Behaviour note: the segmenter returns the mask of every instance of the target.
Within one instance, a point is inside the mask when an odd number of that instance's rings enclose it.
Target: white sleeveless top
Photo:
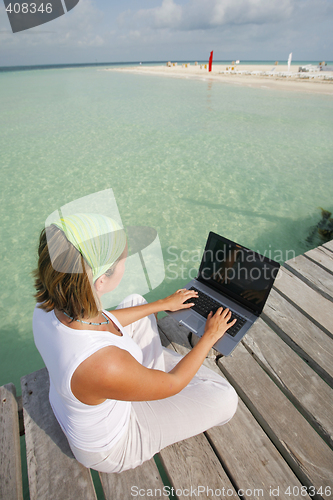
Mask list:
[[[110,312],[104,311],[120,329],[122,337],[111,333],[91,330],[75,330],[64,325],[58,320],[53,311],[48,313],[36,306],[33,315],[33,331],[35,344],[43,359],[50,375],[50,388],[49,397],[51,406],[58,421],[70,444],[82,450],[96,452],[105,451],[112,448],[125,432],[129,420],[132,402],[107,399],[99,405],[88,405],[81,402],[74,396],[71,390],[71,379],[74,372],[79,365],[92,354],[107,346],[116,346],[129,352],[138,362],[142,363],[142,351]]]

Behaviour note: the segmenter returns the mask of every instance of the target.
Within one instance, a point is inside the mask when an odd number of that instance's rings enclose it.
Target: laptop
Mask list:
[[[200,337],[203,335],[208,314],[211,310],[215,312],[219,307],[228,307],[232,313],[232,319],[236,318],[236,322],[213,347],[224,356],[228,357],[261,314],[279,269],[280,264],[241,245],[225,238],[211,231],[208,237],[197,277],[188,283],[184,288],[198,290],[198,298],[191,298],[187,302],[196,303],[191,308],[167,313]]]

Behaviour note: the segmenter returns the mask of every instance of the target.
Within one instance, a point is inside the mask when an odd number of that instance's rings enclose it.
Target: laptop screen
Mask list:
[[[257,314],[261,313],[278,271],[280,264],[270,259],[229,240],[214,233],[210,232],[199,270],[198,280],[214,288],[233,299]]]

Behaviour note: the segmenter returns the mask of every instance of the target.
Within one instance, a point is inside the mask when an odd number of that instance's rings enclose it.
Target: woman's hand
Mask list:
[[[227,308],[224,309],[221,307],[217,309],[217,310],[213,316],[212,310],[208,315],[205,327],[205,331],[203,337],[209,337],[214,344],[221,338],[228,329],[236,323],[236,319],[230,321],[231,317],[231,311]]]
[[[189,299],[198,297],[198,292],[191,290],[183,289],[179,289],[173,294],[163,299],[164,309],[170,311],[175,311],[192,307],[194,304],[194,302],[187,303],[183,303]]]
[[[128,307],[114,310],[112,313],[118,320],[122,326],[126,326],[142,318],[151,314],[155,314],[161,311],[175,311],[192,307],[195,303],[191,302],[187,304],[183,304],[187,300],[198,296],[197,292],[185,289],[181,289],[164,299],[160,299],[154,302],[131,307]]]

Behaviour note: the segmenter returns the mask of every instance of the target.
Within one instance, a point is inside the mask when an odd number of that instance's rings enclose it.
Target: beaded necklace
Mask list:
[[[104,322],[97,323],[93,322],[89,322],[77,319],[74,320],[74,318],[70,316],[65,312],[63,311],[64,314],[69,318],[74,321],[80,322],[85,324],[97,326],[108,324],[110,323],[110,321],[104,313],[102,312],[103,317],[107,320]]]

